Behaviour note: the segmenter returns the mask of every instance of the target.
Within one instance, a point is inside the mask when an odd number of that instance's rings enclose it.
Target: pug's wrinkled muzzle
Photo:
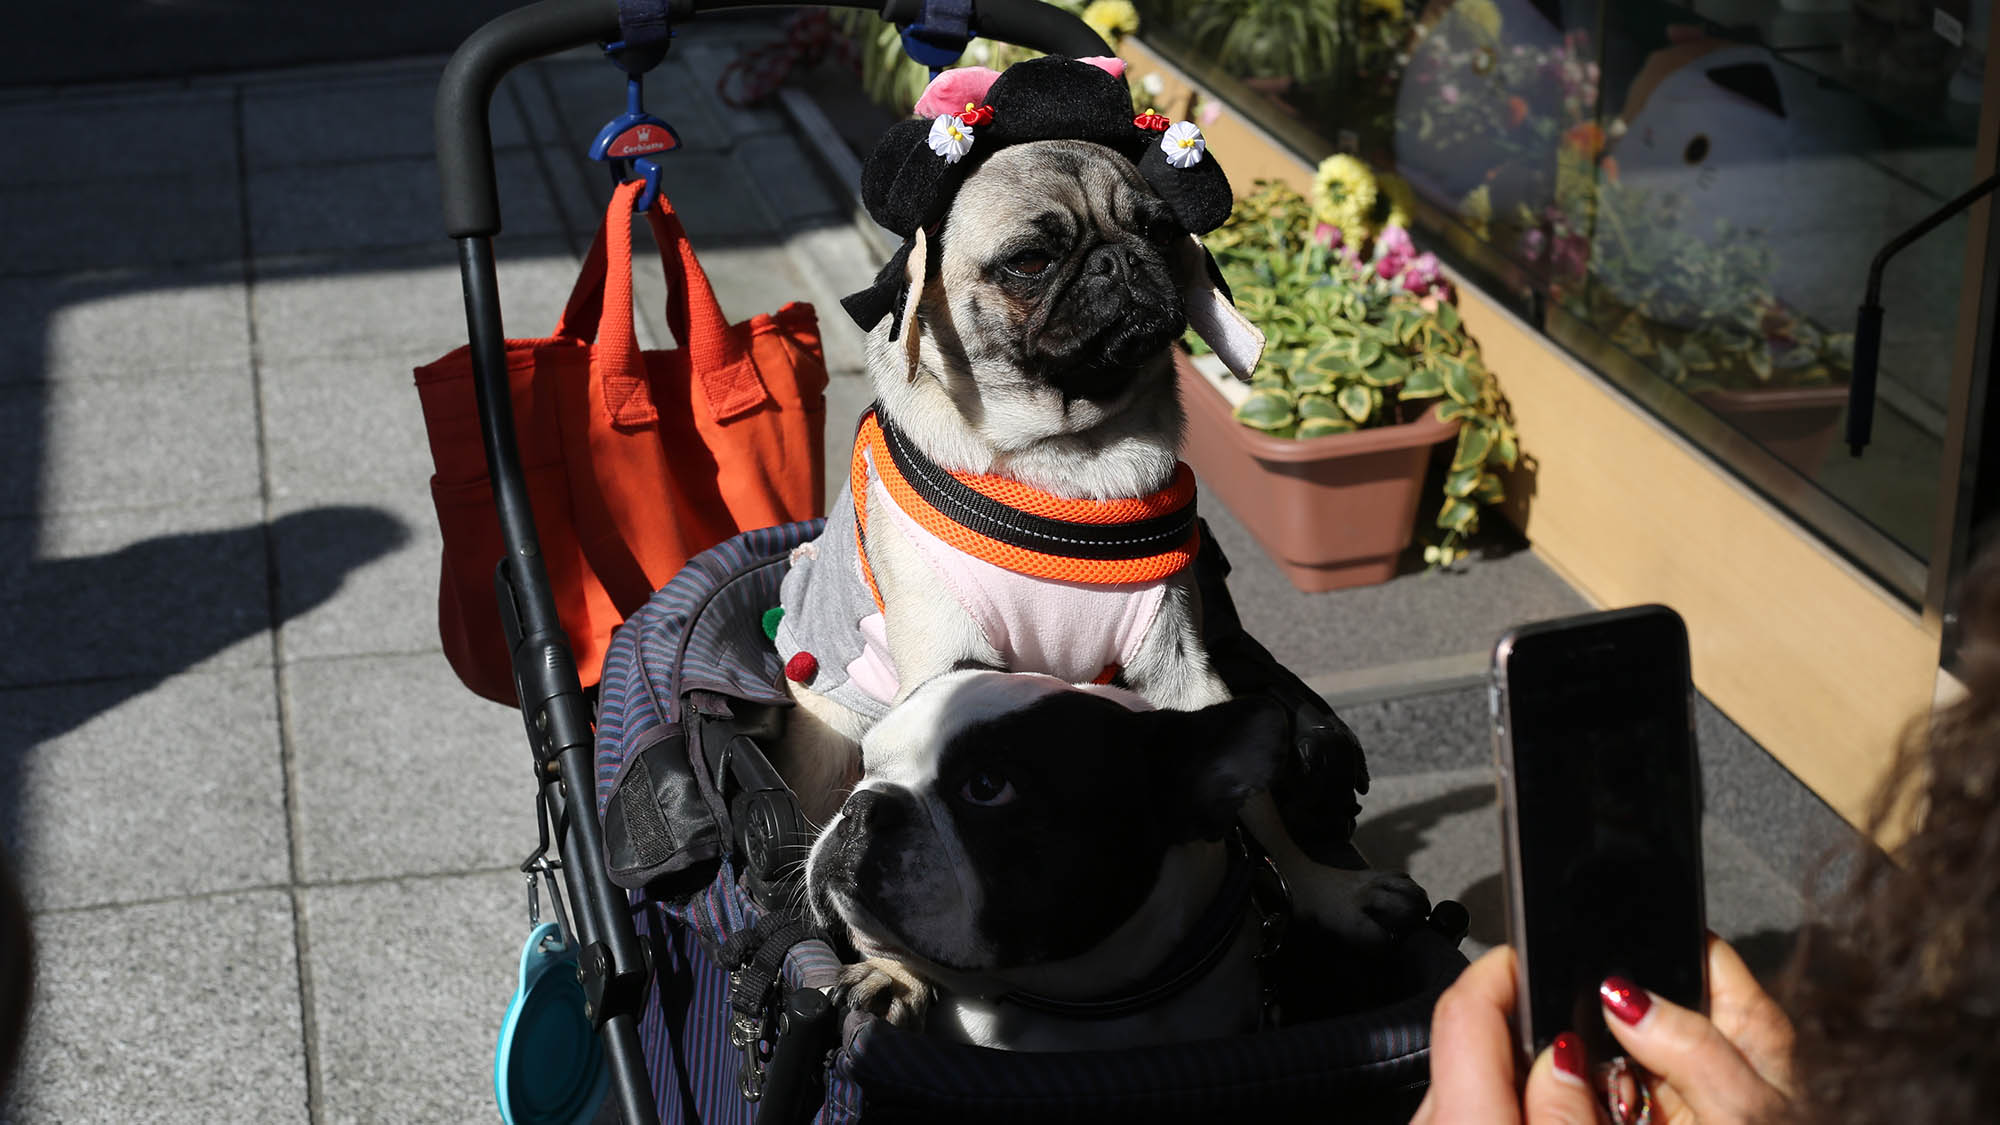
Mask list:
[[[1147,261],[1130,245],[1109,244],[1095,248],[1086,258],[1056,318],[1061,329],[1046,333],[1042,344],[1050,362],[1044,369],[1050,383],[1073,398],[1108,399],[1124,393],[1135,379],[1186,331],[1186,312],[1164,268]]]

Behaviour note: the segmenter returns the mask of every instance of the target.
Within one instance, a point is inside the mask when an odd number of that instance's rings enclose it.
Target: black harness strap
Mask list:
[[[1053,556],[1092,560],[1143,559],[1186,545],[1196,528],[1197,512],[1192,494],[1184,506],[1162,515],[1130,523],[1092,524],[1049,518],[1020,511],[971,488],[925,456],[878,407],[876,415],[895,466],[919,497],[947,518],[989,538],[1022,549]]]
[[[1067,1000],[1024,991],[1009,992],[1000,997],[1000,1001],[1044,1014],[1077,1020],[1108,1020],[1140,1012],[1168,1000],[1196,983],[1218,964],[1234,941],[1251,905],[1256,866],[1239,839],[1230,845],[1229,865],[1216,898],[1172,956],[1139,983],[1118,992],[1089,1000]]]

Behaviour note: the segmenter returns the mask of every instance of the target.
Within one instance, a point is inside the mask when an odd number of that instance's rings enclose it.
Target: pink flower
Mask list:
[[[1385,257],[1408,258],[1416,252],[1409,232],[1401,226],[1386,226],[1377,237],[1377,245],[1380,253]]]
[[[1546,239],[1542,230],[1534,229],[1527,232],[1521,239],[1520,248],[1522,254],[1531,261],[1539,260],[1545,248]]]
[[[1455,84],[1448,83],[1441,87],[1439,92],[1442,100],[1446,105],[1454,105],[1459,101],[1460,95],[1458,89]]]
[[[1434,254],[1425,253],[1412,260],[1403,276],[1404,287],[1411,292],[1419,293],[1428,292],[1440,279],[1439,263]]]
[[[1394,278],[1402,271],[1403,264],[1400,260],[1385,256],[1378,259],[1375,263],[1374,271],[1378,277],[1384,280],[1390,280]]]
[[[1344,241],[1341,230],[1334,225],[1322,222],[1317,225],[1313,233],[1313,242],[1325,248],[1331,250],[1340,248]]]

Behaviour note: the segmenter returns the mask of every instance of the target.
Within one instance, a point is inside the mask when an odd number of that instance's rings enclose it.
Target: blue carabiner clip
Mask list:
[[[634,205],[640,212],[650,209],[658,195],[660,169],[653,158],[681,148],[681,141],[677,132],[664,120],[645,111],[642,105],[642,80],[635,74],[627,78],[627,108],[599,131],[589,150],[590,159],[610,165],[615,180],[621,182],[636,175],[645,185]]]

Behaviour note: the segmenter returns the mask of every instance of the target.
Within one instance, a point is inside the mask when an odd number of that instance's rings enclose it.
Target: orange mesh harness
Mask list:
[[[870,461],[895,503],[922,527],[953,548],[1003,568],[1034,577],[1093,585],[1119,585],[1159,581],[1192,564],[1200,544],[1194,476],[1186,463],[1179,463],[1169,486],[1145,497],[1099,501],[1063,498],[1002,477],[944,470],[926,457],[889,421],[873,408],[861,418],[851,468],[851,485],[858,541],[865,545]],[[860,553],[863,577],[879,610],[885,608],[864,548]]]

